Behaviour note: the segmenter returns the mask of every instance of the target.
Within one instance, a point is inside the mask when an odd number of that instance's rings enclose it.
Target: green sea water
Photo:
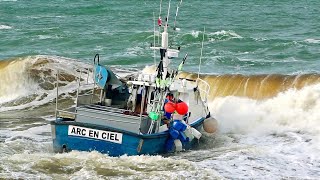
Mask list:
[[[299,73],[319,72],[320,38],[320,19],[319,15],[320,2],[316,0],[300,1],[296,0],[270,1],[255,0],[243,1],[220,0],[216,1],[197,1],[183,2],[180,8],[177,19],[177,25],[181,30],[172,33],[170,37],[173,47],[181,46],[182,54],[189,53],[189,58],[185,66],[188,71],[197,71],[197,66],[199,62],[203,28],[206,28],[201,71],[205,73],[247,73],[251,74],[272,73],[294,74]],[[95,53],[101,54],[103,63],[107,65],[115,65],[125,67],[142,67],[153,62],[153,51],[149,49],[150,43],[153,43],[153,12],[157,18],[159,14],[159,1],[148,0],[134,1],[115,1],[111,0],[105,1],[56,1],[46,2],[34,0],[26,1],[11,1],[1,0],[0,5],[0,60],[33,55],[52,55],[78,59],[90,63]],[[181,1],[172,1],[170,13],[169,25],[173,27],[176,5]],[[168,2],[163,0],[161,16],[164,20],[167,13]],[[179,64],[180,60],[173,62]]]
[[[318,179],[320,175],[320,110],[320,0],[246,0],[183,1],[180,7],[176,23],[180,31],[173,31],[176,8],[181,0],[171,0],[169,23],[171,48],[181,47],[180,57],[172,60],[173,66],[178,66],[186,52],[188,57],[183,69],[188,72],[198,73],[202,39],[204,34],[201,72],[210,85],[212,96],[209,100],[209,110],[219,123],[217,134],[203,134],[198,149],[162,156],[133,156],[111,157],[95,152],[75,152],[60,154],[53,153],[50,123],[54,119],[55,99],[55,73],[57,69],[66,74],[59,92],[62,100],[59,105],[67,108],[73,104],[77,86],[76,77],[93,62],[94,54],[99,53],[101,63],[111,67],[115,72],[123,75],[136,73],[154,62],[154,52],[150,48],[150,44],[158,41],[158,35],[154,36],[154,25],[153,14],[157,20],[159,13],[163,20],[168,12],[168,1],[163,0],[161,14],[159,10],[160,1],[148,0],[125,1],[121,0],[89,1],[79,0],[75,1],[57,0],[50,1],[32,0],[0,0],[0,179]],[[155,52],[157,62],[159,58],[159,52]]]

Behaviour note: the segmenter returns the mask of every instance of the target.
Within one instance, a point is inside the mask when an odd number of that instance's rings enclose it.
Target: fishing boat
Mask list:
[[[199,143],[204,122],[213,119],[210,114],[207,104],[207,96],[210,90],[208,83],[199,77],[195,80],[180,78],[177,76],[186,60],[187,54],[182,60],[178,68],[171,68],[171,61],[179,59],[180,47],[172,50],[168,46],[168,19],[164,25],[158,26],[162,29],[161,38],[161,47],[155,47],[155,44],[151,47],[154,51],[159,50],[160,54],[160,59],[157,66],[156,71],[148,74],[140,74],[136,77],[124,80],[117,77],[109,67],[100,64],[100,58],[98,54],[93,58],[93,71],[87,71],[93,73],[93,81],[92,88],[84,93],[80,93],[82,86],[89,86],[86,84],[80,83],[82,78],[79,76],[79,85],[74,106],[66,109],[61,109],[58,107],[59,73],[57,73],[57,92],[55,120],[51,122],[53,145],[54,152],[66,152],[74,150],[83,151],[96,151],[107,154],[110,156],[133,155],[149,154],[150,155],[167,153],[191,149]]]

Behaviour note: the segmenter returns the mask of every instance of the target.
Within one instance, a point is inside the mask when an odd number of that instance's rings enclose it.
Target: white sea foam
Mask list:
[[[220,31],[218,31],[213,33],[209,33],[209,35],[228,35],[232,37],[233,38],[244,38],[233,31],[229,30],[228,31],[222,30]]]
[[[122,55],[130,57],[134,56],[138,56],[142,54],[143,54],[144,50],[143,48],[137,46],[130,48],[127,48],[125,53]]]
[[[306,41],[304,42],[315,44],[319,44],[320,43],[320,39],[307,39],[303,41]]]
[[[40,153],[20,153],[14,154],[3,159],[0,156],[0,160],[5,162],[4,168],[8,169],[6,176],[6,178],[35,178],[34,174],[37,174],[37,178],[70,179],[98,179],[102,178],[113,179],[187,179],[191,177],[198,179],[208,179],[220,176],[215,171],[204,168],[198,168],[195,163],[189,161],[162,157],[163,156],[131,156],[111,157],[95,152],[81,152],[73,151],[69,153],[60,154]],[[51,171],[51,167],[55,169],[55,171]],[[35,173],[27,173],[31,171]]]
[[[198,38],[200,32],[201,34],[201,31],[194,31],[194,29],[191,33],[192,36],[196,38]]]
[[[229,31],[222,30],[220,31],[219,31],[211,33],[208,34],[209,38],[209,41],[226,41],[232,39],[237,39],[244,38],[233,31],[229,30]]]
[[[219,121],[219,133],[203,138],[210,138],[206,142],[201,150],[184,153],[181,158],[193,161],[198,161],[197,166],[216,171],[223,177],[230,179],[265,179],[265,177],[272,179],[277,179],[281,178],[290,179],[317,179],[319,176],[320,158],[319,154],[320,148],[320,115],[319,111],[320,105],[320,84],[307,86],[300,90],[291,89],[285,92],[279,94],[273,98],[264,100],[256,100],[231,96],[227,97],[218,98],[209,104],[211,113]]]
[[[0,24],[0,30],[3,29],[12,29],[12,27],[11,26],[3,25]]]
[[[0,130],[0,137],[7,136],[6,141],[0,144],[0,149],[6,153],[5,157],[0,157],[0,161],[4,162],[0,167],[7,169],[6,174],[0,174],[6,178],[34,178],[73,179],[86,178],[97,179],[102,177],[112,179],[143,179],[147,177],[151,179],[182,179],[186,178],[205,179],[245,179],[249,178],[260,179],[267,177],[273,179],[285,178],[292,179],[316,179],[319,174],[320,161],[319,154],[320,148],[319,113],[317,113],[320,103],[320,85],[312,85],[299,90],[292,89],[282,93],[272,99],[260,100],[254,100],[246,98],[230,97],[219,98],[210,103],[210,112],[218,119],[220,126],[220,132],[213,136],[204,137],[205,143],[201,149],[178,153],[169,157],[155,156],[131,156],[111,157],[95,152],[82,152],[74,151],[64,154],[51,154],[49,150],[52,144],[49,136],[41,137],[41,134],[50,132],[49,125],[40,126],[19,132],[15,130]],[[152,71],[153,66],[145,68],[146,73]],[[40,144],[39,141],[49,141]],[[49,170],[55,168],[55,173]],[[51,116],[45,118],[50,120]]]
[[[308,86],[300,90],[291,89],[285,92],[278,94],[276,97],[262,101],[250,99],[230,96],[216,99],[210,103],[210,110],[219,121],[220,123],[220,130],[225,133],[231,132],[234,133],[249,133],[266,134],[296,131],[300,131],[320,135],[320,121],[317,120],[320,118],[320,111],[318,110],[320,107],[320,84],[316,85]]]
[[[268,179],[317,179],[319,172],[320,160],[318,156],[319,149],[314,148],[309,142],[305,142],[304,139],[299,140],[300,136],[298,138],[294,138],[295,134],[291,136],[289,134],[285,137],[263,136],[243,136],[236,134],[235,143],[203,151],[198,153],[205,157],[197,164],[201,167],[204,167],[208,169],[213,169],[228,179],[264,179],[268,176]]]
[[[46,35],[38,35],[38,38],[42,40],[47,39],[58,39],[59,37],[55,35],[56,36]]]
[[[50,125],[37,125],[37,123],[33,123],[33,127],[29,128],[25,130],[19,130],[19,127],[16,127],[13,129],[0,131],[0,136],[5,136],[7,137],[5,141],[5,142],[9,143],[8,142],[14,141],[18,139],[31,139],[38,142],[48,141],[51,138],[47,136],[43,136],[44,131],[45,132],[50,133],[51,131]]]
[[[135,57],[145,53],[145,49],[142,48],[138,46],[134,46],[136,47],[131,47],[126,49],[125,52],[121,52],[113,54],[112,56],[115,57],[113,56],[118,57]]]
[[[270,40],[266,37],[260,37],[256,38],[252,38],[256,41],[265,41]]]

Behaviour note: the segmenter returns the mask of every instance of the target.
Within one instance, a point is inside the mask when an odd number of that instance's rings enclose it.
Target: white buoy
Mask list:
[[[175,139],[174,141],[175,149],[176,152],[182,151],[182,144],[180,140],[179,139]]]
[[[216,119],[212,117],[209,118],[204,120],[203,125],[203,129],[208,133],[215,133],[217,131],[218,127],[218,123]]]
[[[166,124],[163,125],[159,127],[159,132],[163,132],[168,130],[168,128]]]
[[[112,103],[112,99],[105,99],[105,105],[110,107]]]
[[[200,138],[202,135],[199,131],[192,127],[191,126],[191,131],[193,135],[196,139],[200,139]]]
[[[192,141],[194,139],[194,135],[192,133],[191,127],[190,128],[189,124],[184,132],[184,133],[189,139],[189,141]]]
[[[183,115],[182,115],[175,113],[173,115],[173,120],[182,120],[183,119]]]

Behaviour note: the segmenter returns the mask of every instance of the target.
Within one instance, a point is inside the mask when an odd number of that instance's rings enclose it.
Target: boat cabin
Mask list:
[[[96,79],[90,92],[86,91],[81,92],[82,86],[88,87],[88,84],[81,85],[79,81],[75,107],[70,108],[66,110],[57,110],[57,117],[72,119],[77,122],[111,127],[117,129],[122,129],[133,133],[142,134],[159,132],[167,130],[166,126],[162,121],[164,117],[164,106],[166,97],[168,93],[172,93],[176,101],[184,101],[189,105],[190,111],[185,116],[186,122],[194,120],[199,117],[205,117],[208,112],[197,112],[197,109],[204,109],[199,107],[202,101],[198,101],[201,92],[196,87],[196,82],[184,79],[176,79],[171,85],[169,90],[164,91],[159,89],[154,82],[155,75],[141,75],[136,79],[131,81],[119,80],[109,68],[99,65],[99,68],[104,68],[106,69],[97,71],[97,66],[94,75]],[[106,71],[105,83],[99,84],[98,78],[103,79],[101,72]],[[154,120],[151,119],[151,114],[155,114],[158,119]]]

